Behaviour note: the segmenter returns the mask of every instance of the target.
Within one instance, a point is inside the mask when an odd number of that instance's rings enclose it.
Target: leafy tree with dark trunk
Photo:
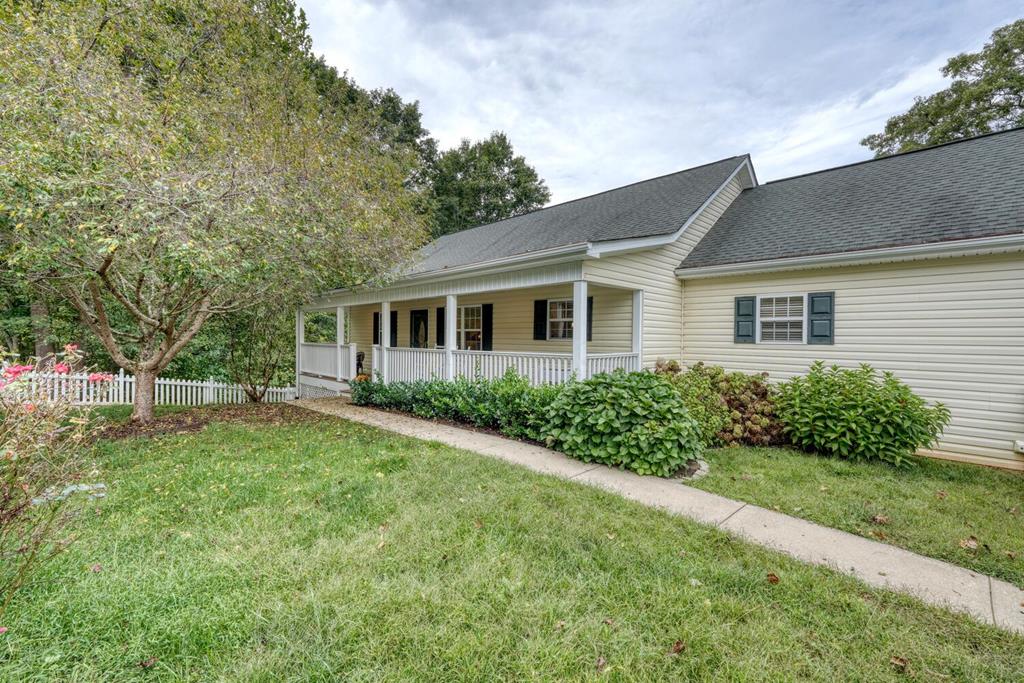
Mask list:
[[[888,119],[883,132],[866,137],[861,143],[874,151],[877,157],[953,141],[967,137],[1024,126],[1024,18],[994,31],[990,41],[978,53],[962,53],[950,59],[941,72],[953,80],[949,87],[927,97],[919,97],[907,112]]]
[[[310,46],[304,17],[290,0],[168,0],[159,4],[134,0],[104,3],[83,1],[14,3],[0,14],[0,211],[13,264],[29,283],[67,299],[115,363],[137,376],[134,420],[152,420],[155,379],[212,317],[265,302],[288,310],[315,291],[382,280],[412,253],[425,235],[405,183],[415,162],[412,152],[388,151],[367,143],[373,123],[353,115],[343,119],[326,109],[308,70]]]
[[[544,206],[550,199],[550,192],[544,182],[522,156],[516,156],[510,142],[504,133],[495,132],[488,139],[475,143],[465,140],[456,148],[442,152],[430,171],[432,214],[431,232],[436,237],[478,225],[499,220]]]
[[[292,311],[272,306],[259,305],[224,316],[220,323],[224,331],[228,350],[227,368],[230,379],[241,386],[251,402],[262,402],[268,388],[277,382],[294,380],[293,367],[295,335],[294,315]]]

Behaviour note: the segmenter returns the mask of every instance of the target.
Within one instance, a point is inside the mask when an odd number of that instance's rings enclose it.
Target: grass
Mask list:
[[[882,463],[859,463],[811,455],[792,450],[760,448],[731,448],[709,451],[710,475],[692,484],[700,488],[892,544],[983,572],[1024,587],[1024,475],[989,468],[921,458],[913,468],[898,469]],[[961,542],[970,547],[974,538],[978,548],[962,547]]]
[[[1019,681],[1024,673],[1024,639],[733,539],[716,530],[640,506],[606,492],[536,474],[480,456],[331,419],[266,426],[216,422],[201,432],[99,443],[96,462],[111,494],[83,517],[80,540],[46,567],[16,599],[5,619],[10,630],[0,639],[0,680],[23,681],[221,680],[225,681],[334,680],[966,680]],[[890,662],[895,656],[910,661],[904,673]]]

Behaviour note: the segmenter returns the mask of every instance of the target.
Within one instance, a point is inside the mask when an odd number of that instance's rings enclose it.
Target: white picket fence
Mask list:
[[[89,382],[87,374],[34,373],[28,376],[33,393],[42,392],[49,400],[68,399],[77,404],[101,405],[130,404],[134,401],[135,378],[122,370],[108,382]],[[157,405],[197,406],[207,404],[231,404],[244,403],[249,400],[242,386],[209,380],[200,381],[165,378],[157,378],[155,389],[155,401]],[[272,387],[267,390],[262,401],[272,403],[293,400],[295,396],[295,387]]]

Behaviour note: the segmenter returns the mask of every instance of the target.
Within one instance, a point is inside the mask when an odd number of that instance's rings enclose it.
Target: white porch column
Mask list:
[[[634,290],[632,302],[632,352],[638,356],[636,370],[642,369],[643,365],[643,314],[644,294],[644,290]]]
[[[458,312],[456,295],[447,295],[445,306],[444,337],[445,342],[444,346],[445,354],[445,378],[452,381],[455,377],[455,366],[454,351],[457,347],[457,316]]]
[[[304,330],[304,314],[301,308],[296,308],[296,326],[295,367],[296,381],[295,385],[297,398],[301,397],[300,391],[301,361],[301,346],[303,342]]]
[[[345,321],[345,307],[338,306],[336,309],[336,380],[341,382],[347,369],[343,367],[342,356],[342,351],[345,341],[344,337]]]
[[[380,371],[383,381],[387,382],[389,378],[388,369],[388,356],[387,349],[389,345],[391,333],[390,328],[390,301],[381,302],[380,345],[381,352],[380,357]]]
[[[582,380],[587,378],[587,280],[578,280],[573,282],[573,323],[572,346],[572,369],[578,379]]]

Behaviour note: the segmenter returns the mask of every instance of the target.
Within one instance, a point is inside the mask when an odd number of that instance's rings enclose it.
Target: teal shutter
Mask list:
[[[755,343],[756,339],[756,333],[755,329],[756,319],[756,296],[743,296],[734,298],[734,343]]]
[[[834,292],[820,292],[807,294],[808,325],[807,344],[834,344]]]

